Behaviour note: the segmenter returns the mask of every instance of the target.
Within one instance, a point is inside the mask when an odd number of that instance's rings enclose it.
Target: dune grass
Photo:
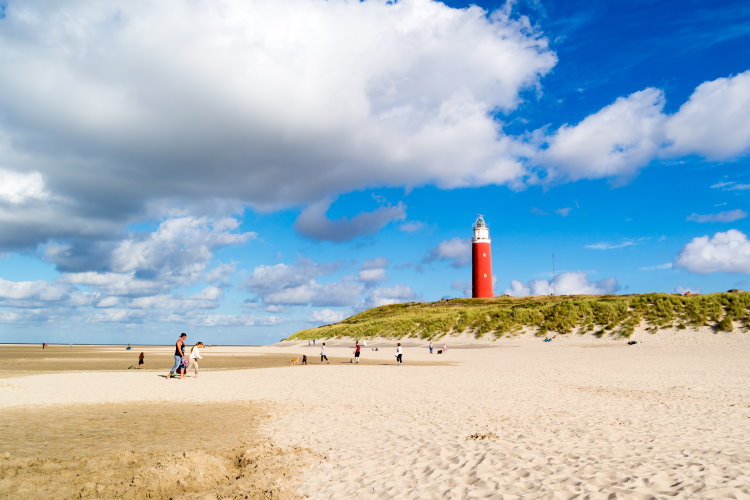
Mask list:
[[[456,299],[427,303],[406,303],[382,306],[365,311],[337,323],[299,331],[287,340],[347,337],[358,338],[370,338],[374,337],[435,339],[448,335],[469,333],[478,338],[489,335],[497,338],[517,333],[526,328],[534,329],[540,337],[549,333],[568,334],[574,331],[602,336],[630,337],[638,325],[645,324],[653,333],[662,328],[681,328],[711,326],[716,331],[732,331],[735,322],[746,328],[750,325],[750,292],[728,292],[703,295],[685,296],[659,293],[630,295],[513,297],[505,296],[488,299]]]

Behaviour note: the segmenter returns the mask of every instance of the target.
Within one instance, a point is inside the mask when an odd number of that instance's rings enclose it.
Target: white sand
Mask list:
[[[0,407],[46,404],[139,401],[208,401],[261,400],[277,402],[280,409],[265,429],[278,444],[308,447],[327,456],[324,462],[305,473],[298,491],[312,498],[573,498],[579,495],[588,498],[645,498],[675,496],[685,498],[750,498],[750,333],[710,334],[674,332],[670,336],[638,334],[645,342],[636,346],[578,336],[543,344],[538,338],[525,337],[500,341],[494,348],[450,348],[447,355],[432,358],[457,362],[455,366],[408,366],[410,360],[430,360],[425,347],[406,347],[404,367],[393,366],[393,345],[376,353],[366,348],[362,356],[383,359],[383,366],[317,365],[318,347],[231,348],[237,351],[307,353],[313,366],[201,373],[201,378],[167,381],[151,372],[109,372],[54,374],[0,380]],[[330,347],[329,355],[349,356],[349,347]],[[163,365],[168,369],[172,353],[165,353]],[[208,352],[203,366],[211,366]]]

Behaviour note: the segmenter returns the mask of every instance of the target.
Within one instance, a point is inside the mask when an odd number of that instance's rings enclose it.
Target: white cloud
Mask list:
[[[672,143],[668,154],[676,155],[699,154],[710,159],[726,159],[750,152],[750,70],[732,77],[721,78],[703,83],[697,87],[687,102],[683,104],[675,115],[671,116],[666,125],[666,136]]]
[[[567,217],[572,209],[571,207],[565,207],[555,210],[555,211],[557,214],[563,217]]]
[[[391,287],[377,288],[372,291],[366,301],[367,307],[376,307],[384,305],[394,304],[414,300],[416,295],[410,286],[398,284]]]
[[[332,201],[327,199],[320,202],[312,204],[302,211],[295,223],[294,227],[301,234],[313,239],[338,242],[349,241],[359,236],[375,234],[392,221],[405,219],[406,215],[406,206],[400,202],[395,206],[385,205],[371,212],[363,212],[350,219],[345,217],[335,220],[328,219],[326,215]]]
[[[325,306],[341,306],[354,305],[357,301],[360,294],[365,290],[365,286],[361,283],[350,281],[345,281],[322,284],[313,281],[304,284],[267,293],[262,296],[265,303],[279,305],[302,305]]]
[[[640,267],[639,270],[644,271],[663,270],[668,269],[672,269],[674,264],[670,263],[665,263],[663,264],[648,266]]]
[[[362,265],[357,278],[360,282],[369,283],[383,281],[387,280],[386,268],[388,264],[388,260],[385,258],[376,258],[365,261]]]
[[[750,242],[745,234],[737,230],[732,229],[725,232],[718,232],[711,237],[707,236],[697,237],[691,240],[680,252],[675,262],[675,266],[682,267],[691,272],[698,273],[728,272],[733,273],[750,273]]]
[[[687,220],[701,223],[714,222],[733,222],[747,217],[748,214],[743,210],[739,209],[728,211],[724,211],[713,214],[701,214],[693,213],[685,219]]]
[[[382,268],[377,268],[375,269],[366,269],[360,270],[358,276],[358,280],[364,282],[374,282],[383,281],[387,280],[386,270]]]
[[[585,245],[584,248],[588,249],[597,250],[608,250],[624,248],[636,245],[647,238],[640,238],[638,239],[627,239],[622,241],[618,243],[604,242],[600,242],[592,244]]]
[[[589,116],[575,126],[566,125],[560,128],[549,140],[548,148],[540,153],[537,160],[550,169],[551,178],[563,177],[575,180],[630,176],[640,168],[648,164],[658,152],[662,142],[662,131],[665,118],[662,112],[664,101],[663,93],[657,89],[650,88],[618,99],[612,104]]]
[[[426,261],[444,260],[450,262],[451,266],[456,268],[466,266],[470,264],[472,259],[471,248],[471,243],[470,239],[456,237],[449,240],[445,240],[439,243],[438,246],[430,250]]]
[[[56,284],[43,281],[22,281],[18,282],[5,280],[0,277],[0,300],[28,300],[30,299],[42,301],[59,301],[69,296],[71,292],[71,287],[60,284]]]
[[[399,225],[398,228],[401,232],[412,233],[420,231],[427,226],[422,222],[416,221],[408,221]]]
[[[324,309],[320,310],[316,310],[312,312],[309,318],[309,322],[319,324],[329,324],[336,323],[342,321],[345,317],[344,313],[340,311],[336,311],[329,309]]]
[[[254,269],[246,283],[248,290],[254,293],[261,294],[270,293],[282,289],[295,287],[309,283],[316,277],[333,273],[339,269],[341,263],[327,264],[316,263],[307,258],[300,258],[295,264],[289,265],[281,263],[272,266],[264,265],[258,266]]]
[[[529,281],[525,284],[517,280],[512,280],[510,288],[505,290],[505,295],[516,296],[561,295],[590,295],[611,294],[616,292],[619,288],[617,281],[614,277],[608,278],[594,282],[590,281],[585,272],[564,272],[555,276],[552,281],[542,280],[533,280]]]
[[[97,221],[103,234],[132,220],[155,202],[201,203],[214,198],[232,199],[265,209],[305,205],[344,192],[376,186],[416,186],[430,183],[446,188],[515,182],[526,172],[519,158],[529,153],[529,147],[504,135],[495,114],[516,109],[523,89],[533,89],[557,61],[543,37],[522,17],[511,15],[509,7],[490,15],[478,7],[455,9],[436,1],[364,2],[301,0],[295,2],[228,0],[222,2],[166,0],[157,4],[143,0],[52,3],[42,0],[9,3],[0,36],[0,66],[15,69],[0,73],[1,128],[13,136],[0,147],[0,166],[20,172],[39,172],[55,201],[48,201],[47,212]],[[17,237],[19,244],[33,245],[51,235],[41,215],[18,227],[26,234]],[[80,224],[68,234],[94,230],[92,225]]]
[[[19,205],[32,200],[42,200],[50,196],[46,191],[42,175],[38,172],[22,173],[6,170],[0,168],[0,201],[14,205]]]
[[[705,82],[698,86],[687,102],[673,116],[662,113],[665,102],[664,94],[660,89],[648,88],[619,99],[574,125],[564,125],[546,139],[547,147],[535,155],[533,162],[548,169],[548,180],[568,180],[629,177],[656,158],[673,158],[697,153],[709,159],[730,159],[750,152],[750,70],[734,76]],[[744,184],[726,188],[724,182],[717,186],[729,189],[744,189]]]

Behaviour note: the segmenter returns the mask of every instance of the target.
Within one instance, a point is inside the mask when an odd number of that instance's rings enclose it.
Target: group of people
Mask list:
[[[185,343],[187,336],[186,332],[181,334],[175,345],[174,364],[166,379],[168,380],[176,375],[181,379],[186,377],[187,371],[194,367],[195,373],[194,377],[198,377],[199,366],[198,361],[203,358],[201,351],[204,346],[203,342],[198,342],[192,347],[188,356],[185,355]]]
[[[366,346],[366,339],[361,345],[358,340],[355,343],[352,363],[359,364],[362,345]],[[403,350],[401,343],[397,343],[395,355],[396,357],[396,365],[403,365]],[[322,343],[320,355],[321,364],[330,364],[330,361],[328,360],[326,344]],[[307,364],[305,355],[303,362],[303,364]],[[432,352],[432,348],[430,344],[430,352]]]

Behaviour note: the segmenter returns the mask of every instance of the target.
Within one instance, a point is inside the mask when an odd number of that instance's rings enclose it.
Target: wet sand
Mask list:
[[[239,402],[235,403],[127,403],[0,409],[0,433],[3,437],[0,455],[0,497],[12,499],[73,498],[207,498],[292,498],[296,495],[289,487],[289,479],[316,462],[316,455],[308,450],[292,446],[279,448],[257,431],[260,423],[269,417],[267,404]]]
[[[42,349],[40,345],[0,345],[0,378],[4,378],[50,372],[95,371],[119,371],[136,369],[140,352],[144,352],[145,358],[144,370],[167,373],[172,366],[174,346],[135,346],[129,351],[123,346],[67,346],[55,345]],[[204,359],[200,363],[200,371],[267,368],[289,366],[291,359],[307,354],[309,364],[320,364],[319,349],[300,348],[298,353],[290,352],[286,349],[280,349],[278,353],[268,348],[256,348],[241,346],[213,346],[203,350]],[[348,364],[352,358],[338,356],[328,356],[332,364]],[[365,356],[362,360],[361,364],[377,364],[382,362]],[[436,364],[423,361],[419,364]]]

